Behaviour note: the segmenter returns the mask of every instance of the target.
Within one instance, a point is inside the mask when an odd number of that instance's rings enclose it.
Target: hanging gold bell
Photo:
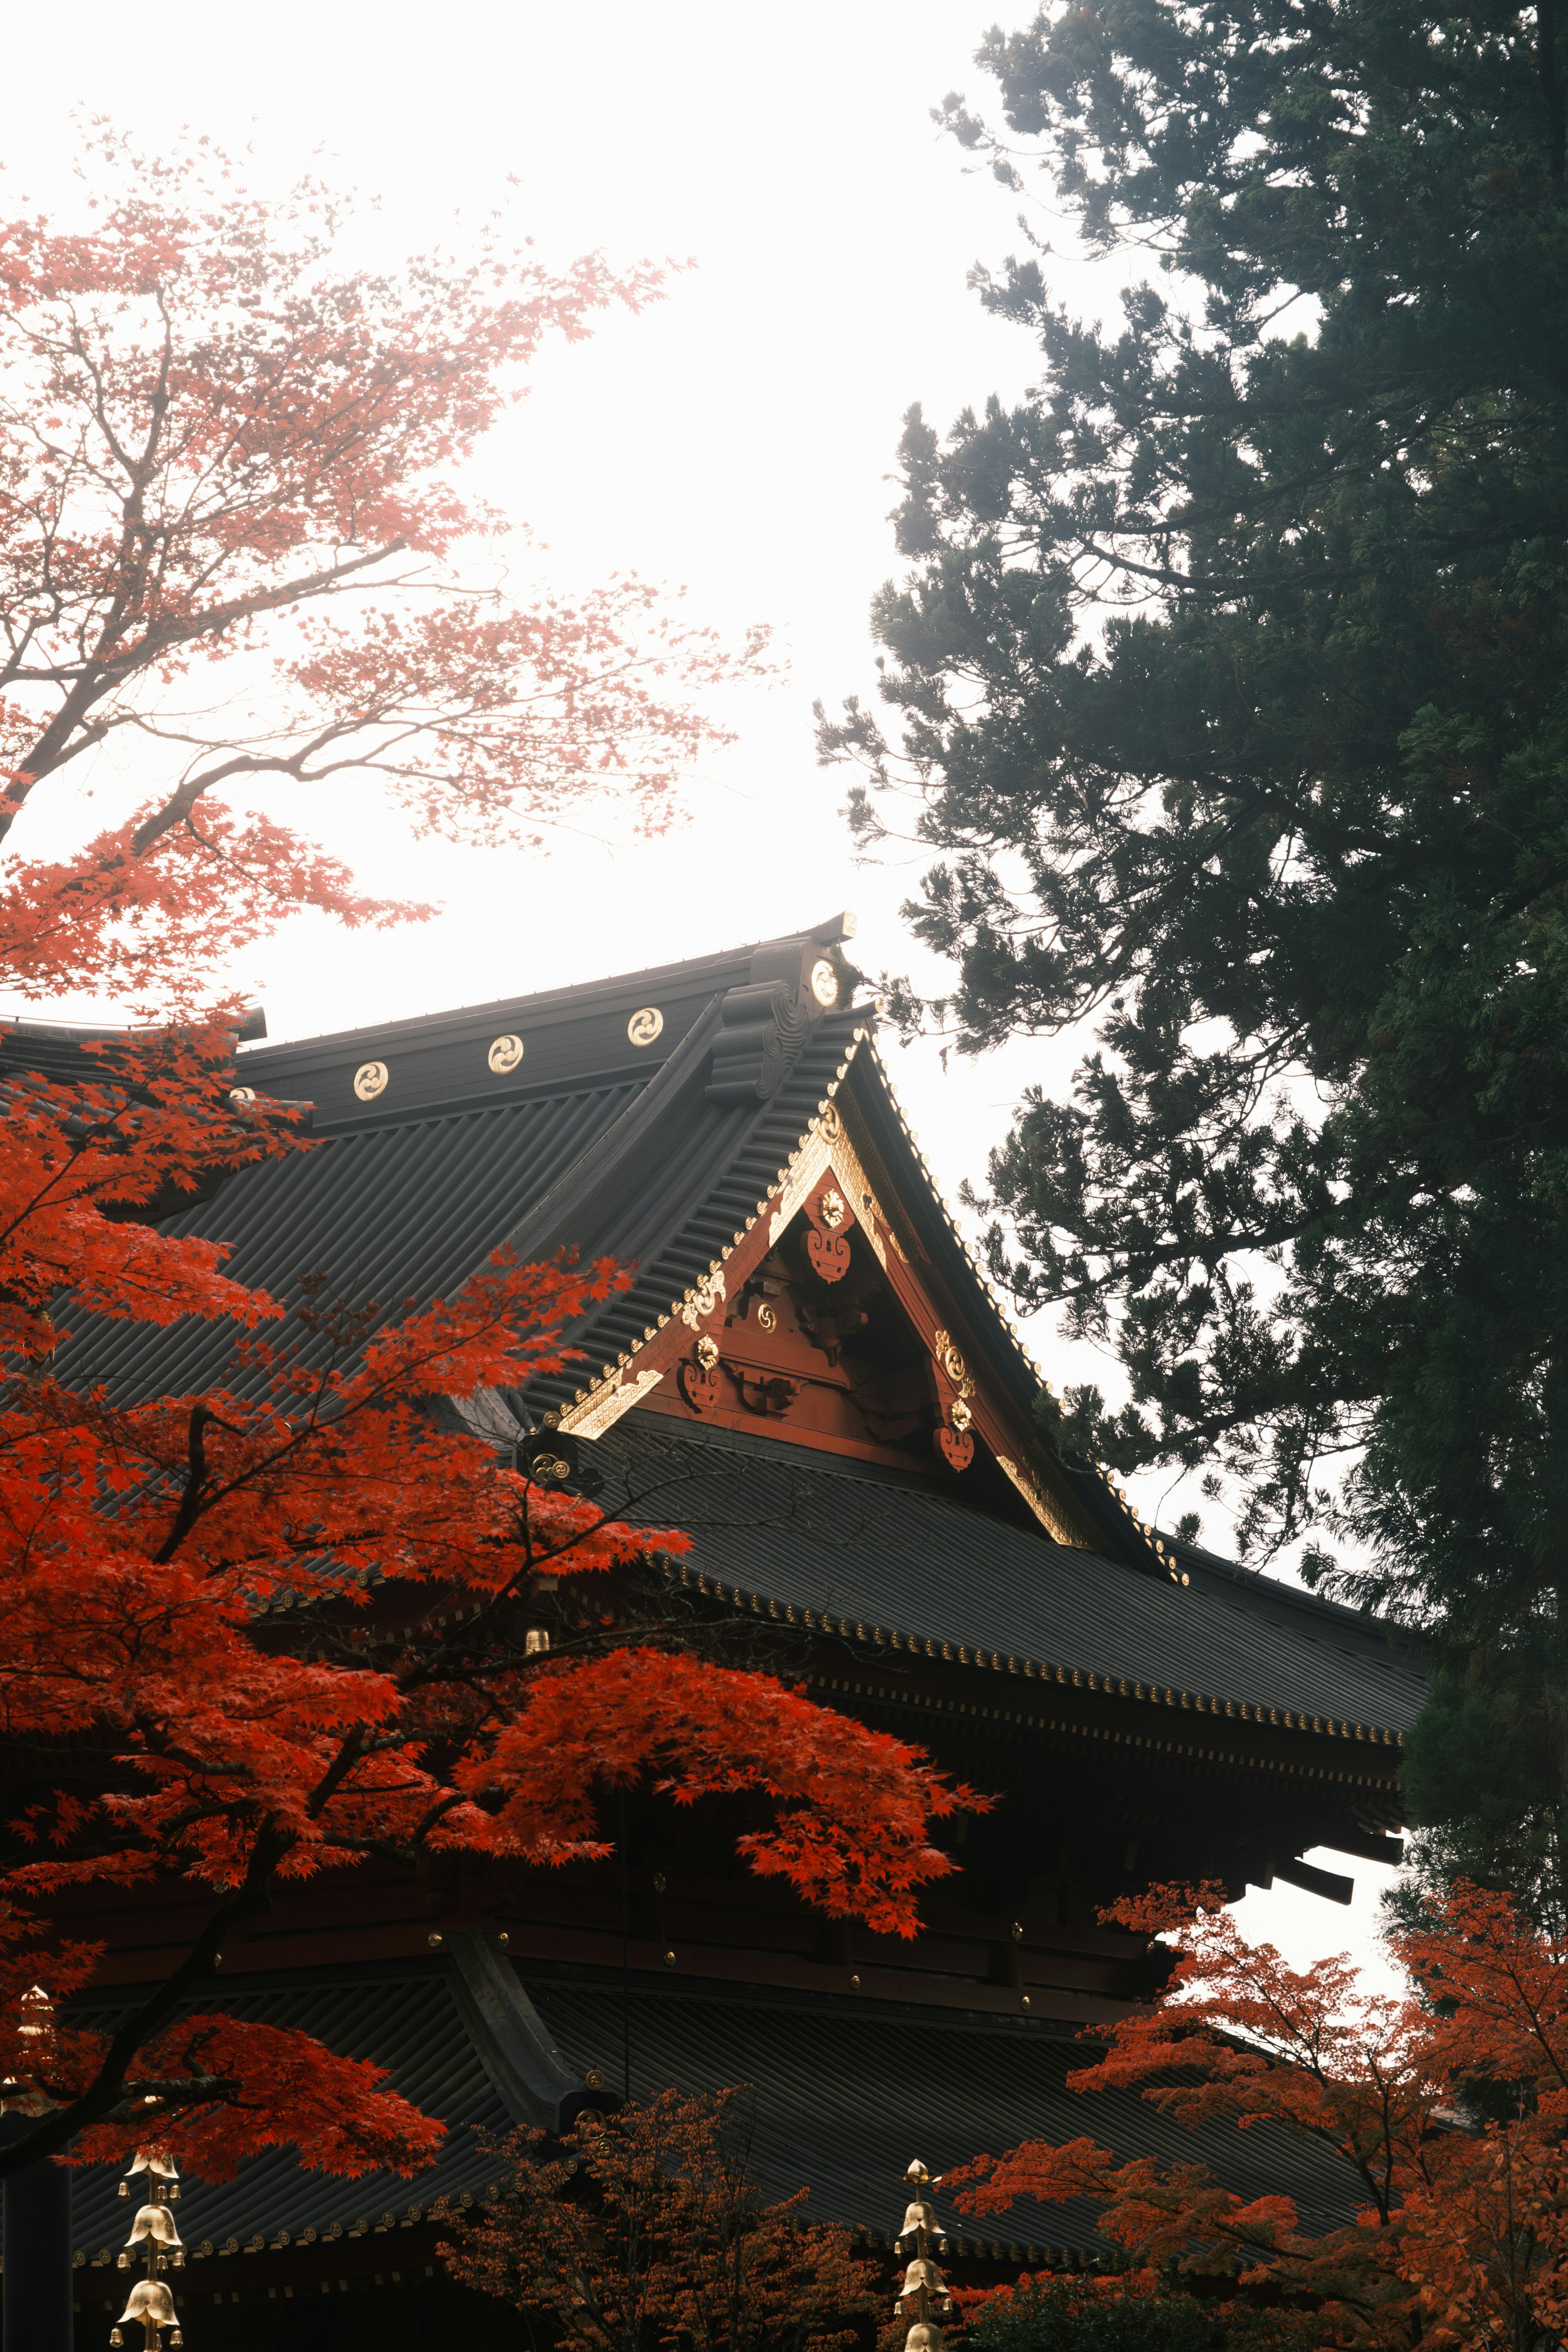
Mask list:
[[[908,2205],[900,2233],[900,2237],[910,2235],[921,2229],[931,2231],[935,2228],[934,2208],[923,2201],[912,2201]]]
[[[138,2319],[163,2327],[176,2326],[176,2315],[170,2289],[161,2280],[142,2280],[132,2288],[126,2308],[121,2315],[121,2325]]]
[[[116,2351],[123,2346],[124,2340],[122,2333],[120,2327],[116,2326],[111,2331],[109,2341],[111,2347],[116,2347]]]
[[[942,2352],[943,2339],[941,2328],[931,2324],[917,2322],[910,2329],[906,2338],[905,2352]]]
[[[906,2294],[914,2293],[922,2284],[930,2292],[942,2292],[943,2284],[935,2263],[925,2257],[918,2257],[910,2263],[906,2270],[902,2292]]]
[[[148,2204],[139,2209],[126,2243],[128,2247],[149,2239],[158,2247],[171,2249],[182,2247],[174,2219],[165,2206]]]

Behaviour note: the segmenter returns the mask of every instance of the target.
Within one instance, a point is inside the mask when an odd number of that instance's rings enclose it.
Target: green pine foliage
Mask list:
[[[1070,1100],[1031,1093],[990,1167],[994,1264],[1026,1308],[1061,1303],[1070,1329],[1118,1349],[1134,1402],[1112,1412],[1092,1388],[1071,1393],[1052,1433],[1119,1465],[1214,1464],[1239,1482],[1252,1556],[1306,1536],[1309,1570],[1351,1598],[1440,1617],[1463,1644],[1487,1644],[1542,1756],[1568,1581],[1568,217],[1564,205],[1565,0],[1477,0],[1462,13],[1394,0],[1101,0],[1054,8],[980,52],[1002,95],[994,128],[951,98],[943,119],[973,156],[1039,204],[1028,248],[977,286],[983,301],[1038,341],[1040,381],[1023,404],[963,415],[943,440],[912,410],[902,438],[901,576],[876,600],[884,710],[851,704],[821,730],[825,758],[859,762],[852,814],[864,842],[910,830],[932,856],[911,922],[955,974],[935,1008],[899,992],[902,1017],[946,1026],[963,1051],[1091,1024]],[[1063,209],[1102,254],[1133,256],[1139,278],[1107,330],[1075,320],[1054,300],[1045,230]]]

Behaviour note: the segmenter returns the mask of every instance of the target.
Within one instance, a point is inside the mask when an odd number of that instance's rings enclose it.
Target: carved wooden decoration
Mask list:
[[[823,1233],[814,1228],[807,1231],[805,1238],[805,1253],[812,1269],[822,1281],[832,1283],[838,1281],[848,1272],[851,1261],[849,1244],[846,1235]]]
[[[721,1387],[720,1350],[712,1339],[705,1337],[699,1340],[691,1357],[681,1363],[679,1373],[679,1387],[684,1399],[693,1411],[700,1412],[711,1412],[720,1402]]]
[[[936,1447],[955,1473],[966,1470],[973,1460],[973,1411],[969,1400],[974,1392],[974,1383],[969,1375],[963,1359],[945,1330],[937,1328],[932,1339],[939,1392],[950,1390],[945,1404],[945,1417],[935,1432]]]
[[[842,1194],[832,1182],[827,1182],[805,1208],[809,1226],[805,1237],[805,1256],[814,1273],[826,1283],[837,1283],[847,1274],[852,1261],[847,1231],[854,1219]]]
[[[969,1468],[974,1454],[974,1440],[970,1431],[957,1432],[946,1425],[939,1425],[936,1433],[937,1447],[952,1469],[959,1472]]]

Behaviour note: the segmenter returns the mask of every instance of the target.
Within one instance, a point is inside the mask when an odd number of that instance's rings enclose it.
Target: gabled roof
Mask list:
[[[1153,1705],[1176,1704],[1389,1747],[1420,1706],[1422,1676],[1377,1624],[1251,1577],[1142,1526],[1103,1471],[1059,1462],[1035,1433],[1041,1376],[967,1250],[904,1118],[842,950],[843,918],[792,937],[591,984],[240,1053],[237,1076],[256,1093],[315,1104],[314,1147],[244,1171],[163,1228],[227,1241],[232,1275],[299,1307],[302,1277],[321,1272],[349,1304],[421,1305],[452,1291],[503,1242],[534,1259],[565,1247],[636,1262],[635,1283],[569,1335],[586,1359],[573,1374],[495,1401],[484,1426],[501,1442],[543,1424],[599,1441],[661,1384],[706,1331],[721,1332],[725,1306],[826,1183],[875,1252],[924,1349],[960,1354],[979,1433],[1013,1485],[1013,1506],[931,1472],[875,1486],[845,1463],[806,1456],[773,1430],[752,1442],[760,1489],[771,1475],[808,1478],[821,1499],[852,1495],[871,1535],[850,1559],[749,1528],[739,1550],[704,1536],[693,1567],[716,1590],[885,1630],[906,1645],[958,1645],[997,1671],[1059,1675]],[[164,1329],[98,1322],[60,1350],[63,1377],[105,1381],[119,1398],[229,1382],[230,1328],[190,1318]],[[644,1410],[649,1443],[672,1423]]]

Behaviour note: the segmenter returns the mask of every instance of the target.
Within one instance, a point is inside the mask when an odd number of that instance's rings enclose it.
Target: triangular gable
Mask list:
[[[689,1423],[774,1432],[794,1443],[909,1467],[917,1463],[937,1479],[964,1479],[985,1450],[1053,1540],[1089,1551],[1104,1542],[1100,1529],[984,1360],[1019,1349],[972,1261],[963,1319],[981,1343],[967,1353],[951,1302],[940,1296],[907,1202],[912,1193],[957,1234],[914,1150],[889,1185],[858,1118],[851,1065],[876,1055],[869,1030],[856,1027],[837,1069],[776,1176],[701,1276],[670,1302],[617,1362],[547,1420],[564,1433],[593,1440],[637,1405]],[[918,1354],[920,1378],[909,1356],[878,1383],[863,1360],[851,1374],[856,1341],[846,1332],[868,1323],[866,1252],[875,1258],[883,1324],[891,1307]],[[834,1312],[841,1296],[856,1299],[848,1320]]]

